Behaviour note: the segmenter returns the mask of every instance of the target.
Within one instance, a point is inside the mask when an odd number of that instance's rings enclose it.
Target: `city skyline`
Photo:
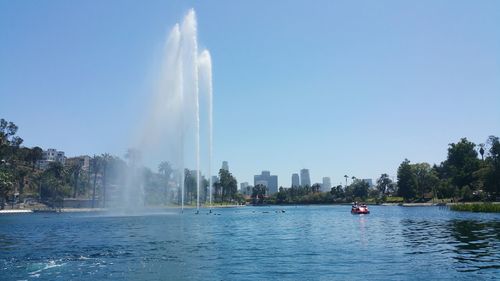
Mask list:
[[[344,181],[343,175],[376,179],[384,172],[395,178],[398,165],[406,158],[413,162],[439,163],[445,160],[447,146],[465,137],[476,143],[483,143],[489,135],[498,135],[500,93],[500,35],[498,30],[500,3],[486,1],[478,3],[459,1],[404,3],[385,1],[374,3],[367,1],[361,7],[349,2],[320,1],[287,3],[285,12],[281,1],[270,3],[263,1],[240,3],[149,2],[144,4],[90,1],[69,3],[59,1],[41,2],[36,5],[17,1],[2,1],[0,5],[0,77],[1,117],[17,124],[25,145],[57,149],[71,156],[109,153],[122,157],[130,147],[148,104],[160,52],[167,33],[190,7],[194,7],[198,15],[201,44],[209,48],[213,56],[214,86],[214,159],[211,167],[218,168],[223,159],[231,163],[231,171],[240,182],[252,182],[252,176],[266,168],[280,178],[283,186],[291,185],[290,175],[304,168],[311,169],[311,183],[321,182],[322,177],[331,177],[332,186]],[[146,163],[155,171],[159,163]],[[196,168],[189,160],[188,169]]]

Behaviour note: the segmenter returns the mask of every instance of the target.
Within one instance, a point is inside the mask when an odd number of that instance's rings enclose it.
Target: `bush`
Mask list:
[[[452,205],[451,204],[450,209],[454,211],[459,211],[478,212],[487,212],[500,213],[500,204],[486,203],[473,203],[471,204],[462,204]]]

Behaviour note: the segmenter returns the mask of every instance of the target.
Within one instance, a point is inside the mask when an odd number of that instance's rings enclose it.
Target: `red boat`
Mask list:
[[[368,214],[371,212],[367,209],[369,208],[365,205],[363,204],[361,205],[353,205],[351,211],[352,214]]]

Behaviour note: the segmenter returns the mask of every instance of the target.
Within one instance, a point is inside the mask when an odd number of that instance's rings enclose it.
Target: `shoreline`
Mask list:
[[[107,212],[120,211],[125,210],[120,208],[22,208],[18,209],[8,209],[0,210],[0,215],[5,214],[17,214],[40,213],[88,213]],[[366,204],[370,206],[389,206],[412,207],[439,207],[461,205],[486,204],[500,204],[500,202],[463,202],[443,203],[445,202],[435,203],[426,202],[424,203],[392,203]],[[248,205],[224,205],[200,206],[200,209],[217,209],[228,208],[257,207],[286,206],[313,206],[317,205],[326,206],[345,206],[352,205],[349,203],[334,203],[330,204],[288,204]],[[139,213],[143,211],[181,210],[181,206],[156,206],[152,207],[136,208],[128,210],[132,213]],[[184,206],[184,209],[192,210],[196,210],[196,206]]]
[[[115,208],[48,208],[30,208],[8,209],[0,210],[0,215],[5,214],[16,214],[39,213],[83,213],[88,212],[88,213],[121,211],[126,210],[132,213],[139,213],[143,211],[151,211],[174,210],[182,210],[181,206],[152,206],[154,207],[135,208],[131,209]],[[210,206],[200,206],[200,209],[211,209],[230,208],[234,208],[245,207],[245,205],[214,205]],[[184,206],[184,209],[196,210],[196,206]]]

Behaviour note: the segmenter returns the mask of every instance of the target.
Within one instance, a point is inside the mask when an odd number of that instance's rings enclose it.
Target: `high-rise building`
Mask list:
[[[311,186],[311,183],[309,171],[308,169],[301,169],[300,172],[300,180],[301,186]]]
[[[211,180],[212,178],[212,184],[219,183],[219,177],[217,176],[212,176]]]
[[[267,194],[269,195],[278,192],[278,176],[274,175],[271,175],[269,171],[262,171],[261,175],[255,175],[254,178],[254,185],[256,185],[261,184],[266,186],[268,191]]]
[[[332,184],[331,186],[331,181],[330,177],[323,177],[322,182],[321,188],[322,192],[327,192],[331,190]]]
[[[220,169],[223,169],[227,171],[229,171],[228,161],[227,163],[227,161],[223,161],[222,164],[222,168]]]
[[[293,173],[292,176],[292,180],[291,187],[296,187],[300,186],[299,175],[297,173]]]
[[[251,187],[248,182],[243,182],[241,183],[240,184],[240,193],[241,193],[245,195],[251,195],[252,192]]]
[[[367,183],[368,183],[369,187],[372,187],[373,186],[373,182],[371,178],[367,179],[363,179],[361,180]]]

